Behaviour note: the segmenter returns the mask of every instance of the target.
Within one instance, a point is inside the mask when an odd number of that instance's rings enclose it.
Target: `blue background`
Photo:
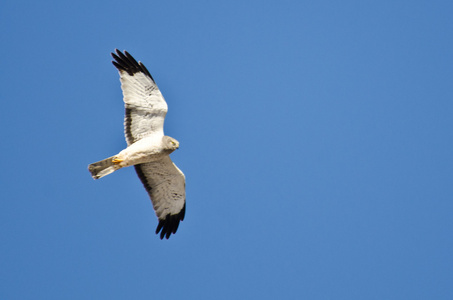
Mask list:
[[[0,6],[1,107],[0,236],[0,299],[444,299],[453,299],[453,185],[453,85],[453,1],[56,1],[4,0]],[[126,50],[147,66],[163,93],[169,106],[164,132],[180,141],[182,147],[171,156],[187,177],[187,213],[176,235],[162,242],[154,233],[157,221],[147,195],[132,167],[94,182],[87,171],[87,164],[115,154],[126,146],[123,134],[123,104],[118,75],[108,54],[116,48]]]

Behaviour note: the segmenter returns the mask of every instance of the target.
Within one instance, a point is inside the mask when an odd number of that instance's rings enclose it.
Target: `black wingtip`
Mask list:
[[[117,49],[115,49],[115,54],[113,51],[111,54],[112,58],[114,59],[113,64],[120,72],[123,71],[127,72],[128,74],[132,76],[136,73],[143,73],[149,77],[154,83],[154,80],[150,73],[147,69],[141,62],[137,62],[131,54],[124,50],[124,53]]]
[[[156,234],[160,233],[160,237],[161,241],[164,237],[168,240],[172,233],[174,234],[176,233],[179,226],[180,222],[184,220],[185,214],[186,205],[185,202],[183,208],[178,214],[174,215],[167,215],[165,219],[159,219],[159,223],[156,229]]]

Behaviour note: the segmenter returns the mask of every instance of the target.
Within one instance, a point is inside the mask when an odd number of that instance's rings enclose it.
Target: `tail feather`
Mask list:
[[[106,159],[93,163],[88,166],[88,170],[89,170],[93,178],[94,179],[98,179],[107,175],[119,169],[120,167],[112,162],[113,158],[113,156]]]

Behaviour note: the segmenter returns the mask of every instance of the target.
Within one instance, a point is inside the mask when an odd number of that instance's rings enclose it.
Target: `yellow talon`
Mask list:
[[[118,164],[124,161],[122,160],[124,159],[116,158],[115,158],[111,161],[115,164]]]

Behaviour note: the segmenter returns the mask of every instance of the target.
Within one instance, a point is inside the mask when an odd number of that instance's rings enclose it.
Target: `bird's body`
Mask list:
[[[151,135],[136,142],[132,144],[125,149],[118,153],[115,158],[122,161],[118,163],[120,167],[126,167],[143,163],[151,162],[162,158],[168,155],[173,152],[177,148],[168,148],[162,136]],[[174,144],[179,145],[179,142]]]
[[[113,64],[119,70],[125,105],[125,134],[128,147],[116,155],[95,163],[90,164],[88,168],[94,179],[98,179],[124,167],[134,166],[138,175],[149,195],[159,221],[156,233],[161,232],[161,240],[164,236],[167,238],[178,229],[179,222],[183,220],[185,215],[185,176],[170,159],[169,155],[179,147],[179,141],[164,135],[163,126],[167,110],[167,105],[154,80],[144,65],[136,61],[129,53],[116,50],[116,54],[112,53],[114,59]]]

